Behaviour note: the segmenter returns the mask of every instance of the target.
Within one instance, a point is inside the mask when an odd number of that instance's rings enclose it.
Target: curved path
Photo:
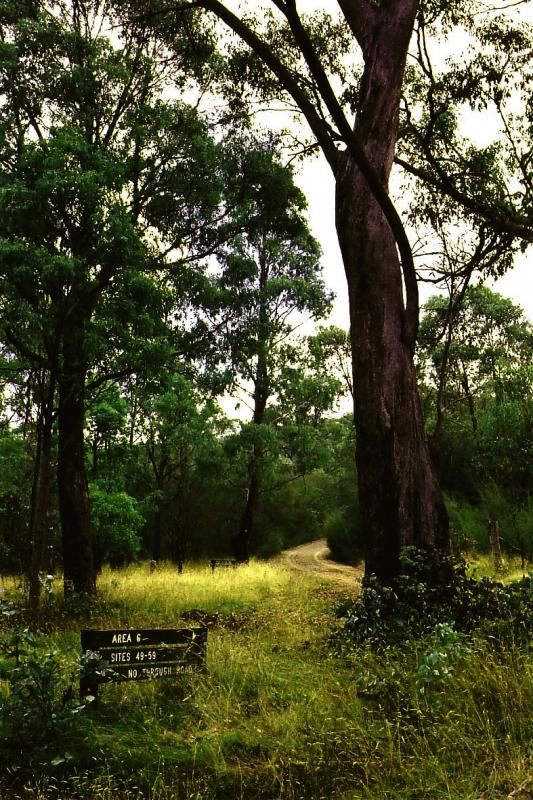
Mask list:
[[[340,585],[345,589],[350,586],[357,591],[360,589],[360,583],[364,573],[363,566],[354,567],[342,564],[329,559],[329,549],[324,538],[283,551],[277,558],[288,567],[309,573]]]

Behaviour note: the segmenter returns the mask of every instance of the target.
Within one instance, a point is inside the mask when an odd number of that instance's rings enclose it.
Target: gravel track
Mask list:
[[[341,586],[345,591],[349,586],[358,592],[364,572],[363,566],[353,567],[336,562],[328,558],[330,552],[325,539],[321,539],[283,551],[276,559],[290,568],[311,574]]]

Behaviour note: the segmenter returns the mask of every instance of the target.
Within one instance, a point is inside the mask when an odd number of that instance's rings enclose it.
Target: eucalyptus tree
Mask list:
[[[448,298],[441,296],[430,297],[421,321],[419,358],[432,444],[443,487],[450,493],[457,518],[457,527],[466,535],[475,538],[481,546],[486,545],[486,517],[500,520],[504,544],[520,552],[524,559],[531,550],[531,496],[533,453],[533,367],[533,329],[520,308],[510,300],[482,286],[470,286],[456,307],[450,324]],[[480,524],[473,524],[477,514]]]
[[[317,346],[319,334],[304,337],[283,347],[281,367],[276,398],[272,411],[274,418],[273,423],[278,430],[283,444],[283,452],[291,461],[293,474],[304,476],[317,469],[332,469],[331,458],[332,449],[325,433],[327,417],[338,409],[339,400],[347,392],[342,380],[324,354],[322,348]]]
[[[531,364],[533,333],[531,324],[524,318],[522,310],[511,301],[483,286],[469,286],[456,310],[450,326],[448,298],[438,295],[429,299],[421,322],[419,359],[422,378],[428,395],[428,414],[436,461],[446,487],[477,495],[480,483],[497,480],[504,489],[511,490],[513,482],[517,498],[529,484],[527,462],[530,457],[529,435],[525,433],[531,413],[531,394],[533,375]],[[515,470],[508,466],[514,459]]]
[[[104,35],[111,22],[106,15],[107,4],[98,0],[78,1],[1,8],[0,80],[2,95],[0,135],[0,277],[2,292],[2,329],[11,350],[48,375],[49,395],[57,403],[58,479],[65,586],[79,592],[92,592],[95,588],[84,443],[86,389],[146,368],[146,363],[167,364],[171,349],[166,343],[168,331],[178,326],[181,313],[176,276],[183,262],[213,249],[209,220],[226,220],[229,210],[221,213],[221,150],[194,109],[180,101],[160,99],[167,80],[157,48],[136,34],[113,29],[113,41]],[[184,60],[192,54],[185,52],[170,59],[178,91]]]
[[[509,268],[513,245],[524,249],[533,242],[532,191],[533,138],[531,128],[531,102],[533,71],[531,58],[532,36],[531,25],[520,21],[527,4],[511,2],[492,8],[480,2],[464,3],[420,2],[402,100],[401,133],[395,158],[406,174],[412,177],[410,189],[414,194],[415,219],[428,220],[440,214],[442,219],[455,221],[459,211],[463,220],[478,228],[486,245],[493,236],[492,248],[501,250],[502,263],[491,267],[496,272]],[[461,46],[454,46],[454,35]]]
[[[426,304],[421,324],[419,357],[426,380],[436,388],[435,427],[442,427],[447,409],[452,411],[459,403],[466,406],[473,434],[477,431],[476,399],[488,393],[497,398],[505,394],[518,395],[527,390],[533,341],[532,325],[524,318],[522,309],[510,300],[482,285],[468,287],[455,311],[451,332],[447,298],[440,295],[433,296]]]
[[[249,447],[246,459],[247,483],[244,506],[234,540],[235,557],[239,560],[247,560],[261,488],[263,466],[270,434],[264,430],[267,405],[278,390],[283,364],[282,346],[303,319],[323,317],[330,307],[331,298],[322,281],[319,245],[310,233],[304,216],[305,198],[294,182],[292,171],[282,165],[273,140],[262,143],[241,138],[229,145],[242,160],[235,189],[241,197],[242,212],[247,221],[241,235],[233,239],[218,252],[219,275],[214,282],[219,294],[219,313],[225,321],[219,330],[221,347],[228,356],[230,370],[234,375],[232,382],[251,395],[251,421],[243,432]]]
[[[192,382],[182,374],[170,372],[159,376],[158,380],[137,388],[137,420],[134,433],[135,447],[135,470],[145,475],[142,500],[152,524],[146,547],[155,561],[168,556],[175,562],[184,560],[186,552],[196,548],[195,536],[197,532],[193,509],[197,507],[198,499],[191,496],[193,486],[198,489],[195,474],[199,463],[214,453],[216,436],[222,421],[215,403],[210,399],[203,398],[195,389]]]
[[[10,436],[20,439],[28,457],[33,456],[32,478],[29,486],[20,481],[13,488],[12,496],[25,494],[28,499],[27,515],[12,514],[11,527],[16,519],[17,535],[9,537],[14,545],[16,541],[19,553],[17,568],[28,575],[30,617],[36,622],[41,588],[39,573],[47,568],[49,544],[48,539],[50,505],[53,488],[52,482],[53,474],[52,464],[54,449],[55,399],[56,385],[55,376],[47,370],[45,364],[32,359],[27,348],[14,346],[8,333],[3,328],[4,323],[8,323],[6,314],[0,324],[0,348],[3,356],[0,370],[4,379],[1,391],[5,398],[9,414]],[[5,311],[8,292],[3,297]]]
[[[531,131],[531,28],[520,24],[521,2],[505,14],[505,6],[491,12],[475,3],[465,7],[428,3],[421,5],[403,97],[401,134],[395,160],[403,169],[403,190],[410,198],[409,219],[418,232],[417,259],[421,279],[446,291],[449,301],[444,315],[442,301],[438,301],[441,330],[439,342],[439,379],[436,398],[436,422],[432,434],[432,449],[437,448],[445,406],[444,395],[455,338],[467,309],[482,298],[481,288],[468,295],[473,277],[480,281],[499,276],[512,267],[517,252],[525,250],[533,239],[531,163],[533,158]],[[443,29],[456,32],[465,46],[451,50],[446,46],[446,59],[436,46]],[[430,314],[436,313],[437,304],[434,300]],[[488,307],[479,311],[483,318]]]
[[[233,467],[228,483],[238,489],[242,507],[233,541],[234,555],[243,560],[252,552],[272,555],[290,543],[300,543],[320,534],[320,516],[314,491],[307,488],[320,482],[319,474],[334,471],[337,466],[328,417],[335,408],[344,388],[342,383],[316,354],[311,337],[292,335],[289,340],[279,344],[269,355],[268,372],[270,393],[259,423],[256,416],[241,425],[237,433],[225,437],[226,452]],[[298,517],[304,527],[295,529]]]
[[[350,336],[348,332],[335,325],[325,327],[321,326],[316,334],[309,338],[309,348],[316,362],[324,364],[328,371],[341,380],[345,391],[353,398],[353,384],[351,362]]]
[[[2,574],[22,574],[27,568],[31,558],[30,545],[26,532],[26,521],[30,512],[33,465],[27,442],[19,430],[8,424],[2,419],[0,423],[0,567]]]
[[[384,2],[337,0],[341,19],[333,21],[325,14],[301,15],[296,0],[270,0],[253,9],[214,0],[174,0],[140,12],[135,6],[135,18],[159,24],[168,42],[168,19],[218,19],[246,45],[240,48],[230,37],[223,37],[225,47],[233,52],[231,82],[237,85],[232,107],[244,116],[247,105],[261,99],[281,98],[306,121],[311,133],[303,149],[320,149],[332,170],[336,186],[336,227],[348,284],[350,314],[359,493],[362,517],[370,535],[365,568],[388,581],[401,569],[400,550],[403,545],[416,545],[431,551],[447,548],[449,539],[447,515],[426,440],[413,360],[418,324],[418,289],[413,257],[406,232],[389,195],[389,180],[395,157],[419,179],[449,201],[459,204],[466,214],[482,219],[491,231],[525,244],[531,242],[530,128],[515,154],[516,174],[521,178],[520,202],[511,202],[513,180],[490,180],[487,192],[482,188],[487,166],[496,163],[489,152],[476,152],[465,145],[466,158],[450,169],[455,152],[438,126],[445,128],[449,118],[434,104],[437,95],[425,57],[436,41],[467,31],[474,37],[478,25],[480,49],[470,65],[442,76],[442,91],[449,85],[456,115],[461,103],[484,103],[483,86],[497,87],[492,99],[504,98],[514,70],[529,80],[528,33],[500,23],[483,4],[427,0],[388,0]],[[418,36],[422,49],[410,64],[409,84],[417,99],[416,108],[404,106],[409,48]],[[529,94],[524,92],[526,120],[531,111]],[[398,138],[405,137],[405,149],[397,151]],[[501,124],[514,125],[508,115]]]

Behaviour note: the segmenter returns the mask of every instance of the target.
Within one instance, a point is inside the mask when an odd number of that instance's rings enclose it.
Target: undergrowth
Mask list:
[[[383,585],[373,576],[365,579],[361,596],[355,603],[340,604],[337,612],[344,624],[336,642],[341,650],[365,643],[379,648],[401,643],[405,645],[431,633],[440,624],[450,625],[463,634],[470,634],[477,631],[493,641],[528,648],[533,627],[533,575],[506,584],[487,577],[480,580],[470,575],[465,562],[454,557],[442,557],[438,564],[428,561],[423,552],[410,547],[405,549],[402,556],[403,573],[388,585]]]
[[[209,800],[318,800],[322,799],[425,800],[502,800],[512,793],[521,800],[528,798],[532,733],[529,711],[533,705],[530,656],[520,637],[496,638],[480,625],[463,630],[456,619],[431,619],[424,629],[416,626],[413,612],[409,636],[395,636],[376,647],[379,624],[374,637],[347,639],[348,608],[353,618],[353,602],[344,601],[345,617],[334,615],[336,593],[329,587],[272,564],[254,564],[214,575],[199,565],[178,577],[169,567],[149,576],[148,567],[103,573],[96,603],[68,610],[59,596],[44,620],[46,632],[34,636],[25,630],[16,602],[4,602],[0,689],[0,799],[171,800],[195,798]],[[208,625],[208,673],[169,681],[105,685],[98,708],[80,709],[71,679],[77,670],[80,627],[169,627]],[[17,693],[37,662],[43,690],[51,701],[45,714],[29,693],[18,706]],[[13,656],[13,635],[25,642]]]

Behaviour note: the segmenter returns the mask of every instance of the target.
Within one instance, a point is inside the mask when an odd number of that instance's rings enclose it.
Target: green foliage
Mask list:
[[[530,496],[532,481],[533,448],[532,439],[531,325],[524,317],[521,309],[506,298],[480,285],[467,289],[459,302],[453,298],[435,297],[430,299],[421,326],[420,366],[423,378],[423,394],[429,428],[432,432],[432,450],[442,484],[448,494],[447,501],[454,544],[459,550],[474,547],[483,552],[488,546],[488,520],[499,520],[503,551],[520,554],[525,561],[531,555]]]
[[[29,563],[29,546],[26,527],[31,493],[31,461],[27,444],[19,433],[0,428],[0,571],[6,572],[11,571],[20,572],[22,566]]]
[[[365,539],[364,526],[361,521],[357,493],[357,480],[354,454],[355,444],[355,434],[352,415],[348,415],[340,420],[332,420],[320,431],[321,442],[329,451],[329,458],[326,462],[322,478],[324,484],[320,505],[320,514],[322,535],[326,537],[333,559],[348,564],[358,564],[363,557]]]
[[[533,474],[532,468],[533,462],[533,387],[531,382],[520,398],[506,395],[495,398],[494,402],[486,401],[480,415],[477,436],[481,473],[485,484],[492,482],[497,484],[504,492],[520,501],[527,497],[531,490]]]
[[[442,276],[455,274],[454,283],[464,267],[463,276],[476,269],[487,275],[503,274],[511,265],[519,245],[523,250],[531,240],[531,188],[523,160],[531,145],[530,60],[527,55],[531,47],[531,31],[521,16],[506,12],[494,16],[474,4],[430,2],[420,4],[415,41],[415,55],[408,68],[404,88],[404,133],[399,142],[399,159],[407,173],[414,176],[409,185],[414,194],[410,216],[419,223],[428,223],[432,236],[438,236],[445,244],[442,257],[433,258],[432,269]],[[482,143],[472,142],[463,125],[465,107],[469,110],[470,121],[487,134]],[[464,38],[463,46],[453,48],[454,36],[458,30]],[[446,58],[436,57],[440,46],[451,47]],[[491,124],[494,117],[502,121],[500,126]],[[458,225],[467,234],[460,237],[457,230]]]
[[[472,652],[472,648],[467,644],[467,638],[466,634],[456,631],[451,623],[442,622],[437,624],[433,631],[427,638],[427,643],[431,649],[420,657],[417,675],[424,684],[420,690],[422,694],[426,693],[428,687],[447,680],[452,673],[454,665],[461,661]]]
[[[93,483],[90,490],[91,504],[91,521],[93,530],[95,563],[99,571],[106,561],[115,567],[126,564],[137,558],[141,549],[141,541],[139,532],[145,521],[138,509],[138,504],[135,499],[124,492],[109,492]]]
[[[333,559],[346,564],[356,564],[362,561],[363,555],[364,527],[362,527],[359,515],[359,507],[356,496],[352,502],[332,509],[325,517],[323,530]],[[345,500],[350,501],[348,492]]]
[[[442,560],[438,565],[432,564],[428,556],[413,548],[405,548],[402,557],[405,572],[389,586],[380,585],[374,577],[366,578],[361,597],[353,604],[341,606],[338,613],[343,622],[338,641],[340,648],[349,648],[365,642],[379,648],[411,643],[417,638],[431,633],[438,625],[451,623],[460,634],[482,630],[483,634],[496,640],[517,643],[527,647],[533,623],[533,576],[525,577],[520,581],[506,585],[487,579],[478,581],[468,576],[464,563],[450,558]]]
[[[75,699],[77,684],[76,654],[64,652],[51,646],[42,635],[36,634],[21,626],[16,626],[3,631],[0,644],[0,747],[14,751],[22,750],[29,755],[29,760],[33,765],[35,755],[45,758],[49,765],[58,766],[67,756],[59,755],[57,749],[61,741],[77,725],[77,716],[85,707]],[[9,606],[2,602],[2,614],[9,614]]]
[[[488,521],[489,517],[486,510],[482,507],[473,505],[459,495],[446,495],[446,505],[449,516],[452,544],[457,551],[468,554],[473,548],[477,552],[482,553],[487,551],[489,545],[488,528]]]
[[[474,552],[483,553],[489,549],[490,541],[488,526],[490,520],[497,520],[499,524],[501,548],[502,552],[508,556],[520,556],[524,563],[533,561],[533,510],[531,496],[527,495],[522,498],[512,491],[510,493],[494,482],[488,482],[479,489],[479,497],[474,504],[458,493],[447,496],[446,501],[452,534],[452,542],[456,551],[465,553]]]

